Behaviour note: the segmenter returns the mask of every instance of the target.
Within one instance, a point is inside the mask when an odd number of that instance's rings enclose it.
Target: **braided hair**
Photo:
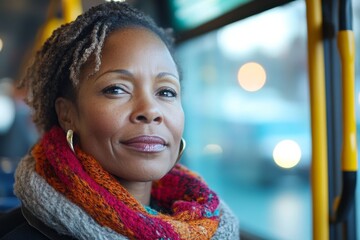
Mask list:
[[[173,46],[173,39],[170,32],[158,27],[152,19],[138,10],[123,2],[107,2],[91,8],[71,23],[65,24],[53,32],[52,36],[45,42],[42,48],[38,51],[32,64],[28,69],[25,76],[20,82],[20,86],[28,89],[29,93],[26,101],[33,110],[33,120],[40,132],[48,131],[53,125],[59,125],[55,108],[55,100],[59,97],[64,97],[76,102],[76,90],[79,83],[79,77],[82,66],[90,59],[94,59],[95,65],[93,75],[99,70],[101,63],[101,53],[106,37],[115,30],[131,27],[140,27],[148,29],[157,35],[165,44],[169,50],[175,62]]]

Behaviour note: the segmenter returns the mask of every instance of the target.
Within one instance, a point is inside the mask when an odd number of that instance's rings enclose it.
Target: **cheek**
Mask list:
[[[171,129],[174,135],[174,138],[177,138],[175,139],[180,140],[183,134],[184,126],[184,113],[182,108],[181,106],[178,108],[174,109],[172,113],[170,115],[170,119]]]
[[[116,112],[110,107],[104,104],[100,104],[96,103],[92,104],[89,102],[87,106],[83,106],[82,110],[80,109],[79,113],[79,117],[78,126],[81,132],[81,135],[87,136],[94,135],[99,137],[104,136],[111,136],[114,131],[114,128],[117,128],[120,120],[116,115]]]

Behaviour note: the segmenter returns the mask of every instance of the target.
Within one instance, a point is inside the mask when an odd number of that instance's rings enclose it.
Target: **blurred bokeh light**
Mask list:
[[[276,164],[281,167],[284,168],[292,168],[296,166],[300,161],[301,157],[301,151],[300,147],[298,143],[292,140],[283,140],[278,143],[275,147],[273,153],[273,158]]]
[[[266,81],[266,73],[264,68],[259,64],[255,62],[250,62],[241,66],[238,72],[238,81],[241,87],[247,91],[248,91],[252,92],[257,91],[263,87]]]

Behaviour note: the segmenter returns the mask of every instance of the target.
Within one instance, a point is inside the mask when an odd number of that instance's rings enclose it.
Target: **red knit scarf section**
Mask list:
[[[164,209],[171,214],[165,214],[145,207],[132,196],[113,176],[103,169],[99,163],[92,157],[83,152],[80,148],[76,146],[76,156],[71,150],[67,144],[64,131],[58,127],[54,127],[46,133],[37,145],[33,148],[32,153],[36,161],[36,171],[55,189],[63,194],[71,201],[80,207],[102,226],[106,226],[131,239],[142,239],[146,240],[163,239],[210,239],[216,231],[219,221],[219,214],[218,210],[219,200],[216,194],[195,174],[184,167],[178,164],[160,180],[153,183],[152,197],[162,210]]]

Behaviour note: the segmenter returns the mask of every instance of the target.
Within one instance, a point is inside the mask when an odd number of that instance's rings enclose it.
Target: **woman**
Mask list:
[[[183,139],[184,116],[181,104],[179,68],[174,60],[170,37],[150,19],[124,3],[111,2],[94,7],[71,23],[63,26],[54,32],[38,53],[23,82],[30,90],[28,101],[34,112],[34,121],[42,134],[41,139],[19,165],[16,174],[15,193],[22,202],[22,214],[25,219],[20,230],[11,230],[7,235],[8,239],[28,232],[42,239],[239,239],[237,221],[229,210],[198,176],[177,163],[185,147]]]

